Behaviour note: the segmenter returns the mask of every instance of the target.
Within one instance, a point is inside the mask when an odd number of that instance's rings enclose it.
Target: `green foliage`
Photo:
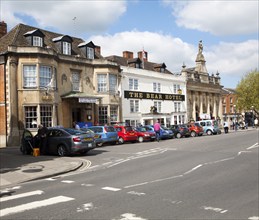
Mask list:
[[[250,110],[252,105],[258,112],[259,108],[259,72],[256,68],[255,70],[248,73],[244,76],[238,84],[236,89],[237,95],[237,108],[239,109]]]

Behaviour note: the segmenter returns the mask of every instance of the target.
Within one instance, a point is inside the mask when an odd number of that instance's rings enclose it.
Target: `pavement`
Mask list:
[[[85,166],[86,160],[79,157],[80,156],[63,157],[44,155],[36,156],[28,155],[24,155],[20,152],[20,148],[18,147],[10,147],[0,148],[0,189],[7,187],[15,186],[15,185],[33,180],[53,177],[80,169],[80,168]],[[239,132],[245,132],[257,129],[250,127],[248,129],[242,130],[233,131],[231,128],[228,133]],[[224,134],[224,132],[221,133]]]
[[[59,175],[74,171],[84,166],[85,160],[80,159],[78,156],[64,157],[53,156],[47,155],[34,156],[30,155],[23,155],[20,150],[20,147],[12,147],[0,148],[0,189],[11,186],[37,179],[48,178]]]

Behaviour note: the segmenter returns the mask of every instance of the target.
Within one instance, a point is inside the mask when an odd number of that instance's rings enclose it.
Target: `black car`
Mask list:
[[[190,132],[187,126],[183,124],[180,124],[176,125],[172,125],[170,126],[170,130],[172,130],[176,138],[187,137],[191,136],[190,135]]]
[[[85,154],[96,147],[94,136],[92,133],[78,130],[70,128],[56,127],[48,128],[46,139],[46,154],[53,154],[61,156],[65,156],[78,153]],[[23,135],[21,142],[21,146],[20,149],[23,154],[30,154],[33,150],[33,148],[37,148],[39,145],[37,139],[37,134],[34,138],[32,134],[29,130],[25,129]]]

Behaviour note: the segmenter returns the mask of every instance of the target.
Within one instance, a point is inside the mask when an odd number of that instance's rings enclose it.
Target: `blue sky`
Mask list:
[[[191,0],[187,1],[155,0],[151,1],[145,0],[94,0],[65,0],[61,1],[41,0],[0,0],[0,19],[6,22],[9,30],[21,23],[33,26],[62,34],[66,34],[83,39],[87,42],[91,40],[97,45],[101,46],[102,56],[117,55],[122,55],[123,50],[132,51],[135,55],[144,48],[148,53],[148,61],[159,63],[164,62],[169,70],[173,72],[180,72],[183,62],[188,67],[194,67],[197,53],[199,40],[203,41],[204,53],[207,69],[210,74],[219,72],[222,86],[229,88],[234,88],[245,74],[259,67],[258,21],[259,0],[253,0]]]

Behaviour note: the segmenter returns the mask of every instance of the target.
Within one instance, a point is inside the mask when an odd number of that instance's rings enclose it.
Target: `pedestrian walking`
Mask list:
[[[45,154],[47,153],[46,144],[46,140],[48,129],[44,126],[41,124],[39,124],[38,127],[38,131],[37,135],[39,142],[40,154],[44,155]]]
[[[76,121],[74,121],[73,124],[73,128],[77,130],[80,130],[80,128]]]
[[[160,134],[161,126],[159,122],[159,121],[158,119],[154,125],[154,130],[156,134],[156,138],[159,143],[160,140]]]
[[[225,134],[228,133],[228,128],[229,130],[228,123],[229,122],[224,122],[224,124],[223,125]]]
[[[258,119],[256,117],[254,121],[255,128],[259,127],[258,126]]]

